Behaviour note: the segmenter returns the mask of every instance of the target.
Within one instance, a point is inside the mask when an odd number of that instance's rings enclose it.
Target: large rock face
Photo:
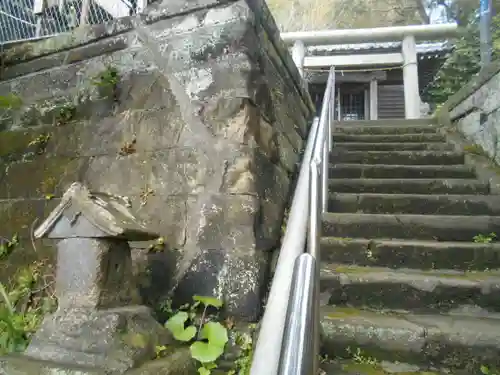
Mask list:
[[[135,252],[143,293],[147,303],[154,304],[171,294],[179,300],[190,299],[193,294],[215,295],[224,298],[228,314],[251,320],[258,318],[268,273],[270,254],[279,242],[283,214],[313,111],[309,96],[301,88],[298,72],[279,38],[277,30],[265,4],[257,0],[223,1],[210,0],[182,1],[167,0],[153,5],[142,18],[125,18],[35,43],[25,44],[6,50],[2,59],[0,126],[0,233],[4,238],[18,232],[25,245],[21,255],[12,254],[8,262],[11,269],[20,263],[54,254],[50,244],[38,244],[36,253],[32,248],[30,238],[35,219],[42,220],[58,201],[58,197],[72,181],[81,181],[91,188],[130,198],[133,212],[153,231],[160,233],[166,240],[168,250],[150,253],[138,245]]]

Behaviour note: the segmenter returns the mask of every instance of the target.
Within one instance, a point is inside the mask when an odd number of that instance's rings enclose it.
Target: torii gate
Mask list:
[[[286,44],[293,45],[292,56],[302,76],[304,72],[304,67],[326,67],[339,65],[340,60],[344,66],[347,60],[349,66],[370,65],[383,65],[402,64],[404,88],[405,118],[410,119],[416,119],[420,117],[420,106],[421,102],[419,92],[417,56],[416,45],[416,40],[423,40],[428,41],[457,36],[457,24],[435,24],[433,25],[419,25],[373,28],[369,29],[338,29],[303,32],[292,32],[282,33],[281,37]],[[402,41],[401,52],[395,53],[355,55],[355,59],[349,60],[349,56],[306,56],[306,46],[312,46],[374,42],[389,42]]]

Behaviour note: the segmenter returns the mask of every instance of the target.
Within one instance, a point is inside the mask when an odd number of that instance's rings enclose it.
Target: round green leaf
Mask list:
[[[176,340],[183,341],[188,341],[192,339],[196,334],[197,329],[193,326],[189,326],[185,329],[185,324],[189,317],[187,312],[182,311],[177,313],[173,316],[166,322],[165,326],[173,335]]]
[[[213,345],[224,348],[225,345],[228,341],[228,337],[227,330],[221,323],[217,322],[207,322],[203,327],[201,331],[201,338],[207,339],[210,344]]]
[[[190,346],[191,357],[197,360],[202,363],[207,363],[214,362],[223,354],[224,348],[219,346],[208,343],[197,341]]]
[[[199,369],[198,367],[198,373],[201,375],[210,375],[211,371],[208,369],[204,367],[200,367]]]
[[[192,340],[195,336],[197,332],[197,331],[196,327],[192,326],[188,326],[184,331],[174,334],[174,337],[176,340],[186,342]]]
[[[206,296],[201,296],[195,295],[194,297],[193,295],[193,300],[201,303],[205,305],[206,306],[212,306],[216,308],[218,308],[222,307],[223,303],[222,301],[214,297]]]

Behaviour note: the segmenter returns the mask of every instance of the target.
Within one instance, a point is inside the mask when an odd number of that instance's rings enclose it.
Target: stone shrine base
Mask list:
[[[121,374],[150,360],[154,359],[156,346],[172,344],[171,336],[152,316],[149,308],[142,306],[130,306],[101,311],[93,309],[75,308],[68,310],[59,309],[55,314],[46,317],[41,327],[34,336],[28,348],[22,356],[8,357],[4,369],[7,374],[40,374],[48,372],[52,373],[57,369],[66,369],[71,372],[78,371],[91,374],[98,373],[112,373]],[[82,369],[76,368],[72,366],[82,366]],[[40,368],[34,372],[36,365]]]

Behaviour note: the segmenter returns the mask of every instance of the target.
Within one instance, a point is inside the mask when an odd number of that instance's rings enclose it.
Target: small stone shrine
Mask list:
[[[119,198],[107,194],[91,192],[80,183],[73,183],[64,195],[60,203],[35,233],[36,238],[46,237],[57,241],[57,267],[56,294],[58,298],[58,309],[52,316],[46,316],[40,328],[33,337],[29,347],[20,357],[27,359],[33,369],[33,361],[41,363],[39,368],[48,367],[84,366],[84,372],[111,373],[121,373],[138,366],[154,357],[156,345],[165,344],[168,337],[164,328],[155,320],[146,306],[139,305],[138,293],[133,282],[131,252],[128,241],[143,241],[158,238],[156,234],[148,232],[134,217]],[[7,374],[33,374],[19,357],[11,359],[4,358],[3,372]]]

